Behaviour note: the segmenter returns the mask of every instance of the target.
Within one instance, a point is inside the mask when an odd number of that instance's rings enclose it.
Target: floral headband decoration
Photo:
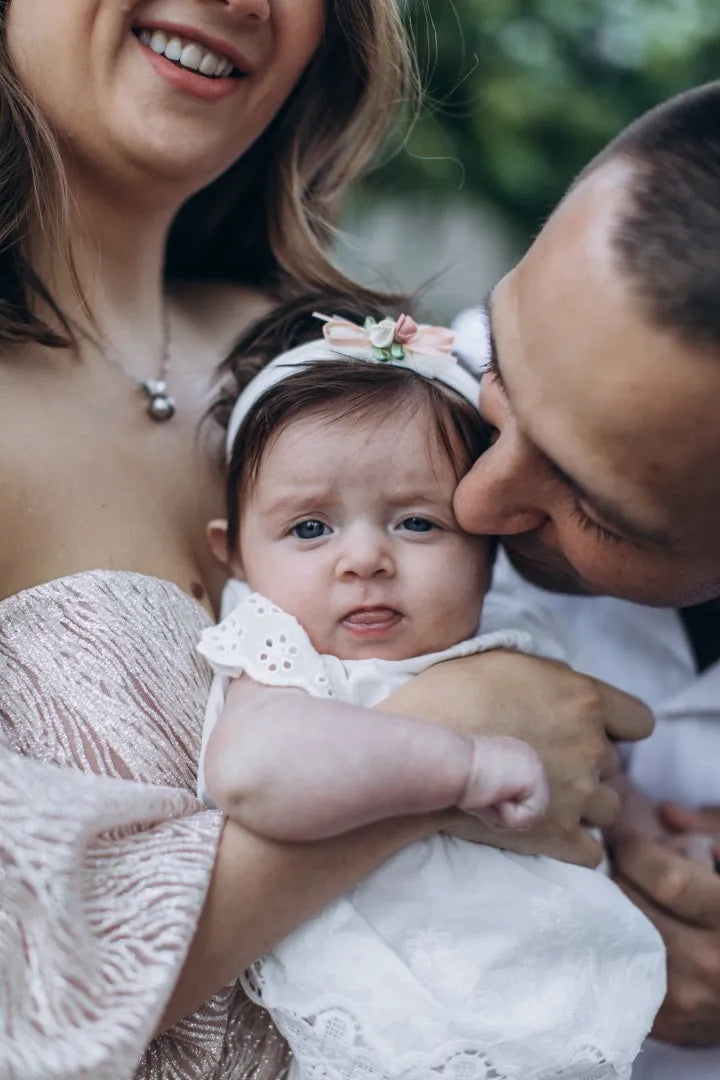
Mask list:
[[[417,324],[410,316],[402,315],[397,319],[385,318],[379,321],[369,317],[360,325],[339,317],[323,315],[316,312],[314,316],[324,323],[323,338],[309,342],[280,354],[256,375],[238,397],[229,420],[226,441],[226,457],[230,460],[235,440],[244,420],[263,395],[275,385],[311,364],[344,359],[369,363],[385,363],[409,368],[426,378],[440,381],[464,397],[477,409],[479,403],[480,383],[473,375],[458,364],[453,352],[454,334],[447,328]]]
[[[394,362],[403,361],[412,353],[425,356],[444,357],[451,362],[455,362],[452,352],[454,333],[443,327],[424,326],[420,328],[410,316],[403,314],[397,319],[385,318],[378,322],[370,316],[366,318],[362,326],[337,317],[330,317],[315,313],[315,317],[324,322],[323,335],[326,341],[339,348],[370,349],[373,359],[379,362]]]

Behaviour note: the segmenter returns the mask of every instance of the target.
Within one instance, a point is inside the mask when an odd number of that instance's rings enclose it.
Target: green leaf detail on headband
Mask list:
[[[371,344],[373,360],[385,362],[404,360],[406,356],[404,345],[396,339],[397,320],[386,318],[378,322],[370,316],[365,319],[363,326]]]

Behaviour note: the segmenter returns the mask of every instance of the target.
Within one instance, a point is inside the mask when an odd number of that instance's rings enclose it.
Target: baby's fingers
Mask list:
[[[536,821],[547,811],[549,792],[545,771],[539,757],[528,744],[510,737],[475,738],[473,760],[467,785],[459,806],[467,812],[479,815],[495,827],[514,828],[526,828]]]
[[[524,801],[516,801],[510,800],[504,801],[484,812],[480,815],[490,824],[498,828],[512,830],[526,830],[538,822],[544,815],[547,804],[547,799],[543,805],[538,805],[534,799]]]

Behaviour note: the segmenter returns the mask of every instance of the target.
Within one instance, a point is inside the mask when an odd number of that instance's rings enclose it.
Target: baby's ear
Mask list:
[[[210,548],[215,558],[233,574],[235,578],[243,579],[243,571],[238,552],[232,554],[229,549],[228,526],[226,519],[212,519],[206,527],[206,533]]]
[[[223,519],[213,519],[206,525],[206,534],[210,548],[214,556],[222,565],[227,566],[229,562],[228,537],[228,527],[227,520]]]
[[[225,567],[229,570],[233,577],[244,580],[244,572],[238,550],[232,553],[229,548],[228,524],[226,519],[212,519],[206,527],[206,533],[211,550],[215,558]]]

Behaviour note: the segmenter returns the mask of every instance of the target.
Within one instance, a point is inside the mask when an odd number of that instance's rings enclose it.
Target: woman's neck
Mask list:
[[[75,205],[70,235],[73,265],[78,279],[74,281],[70,265],[41,251],[35,262],[54,299],[79,333],[81,349],[84,330],[89,341],[98,341],[118,358],[129,375],[144,376],[159,366],[165,345],[166,324],[163,273],[167,235],[175,211],[140,209],[109,199],[103,200],[85,192]]]

